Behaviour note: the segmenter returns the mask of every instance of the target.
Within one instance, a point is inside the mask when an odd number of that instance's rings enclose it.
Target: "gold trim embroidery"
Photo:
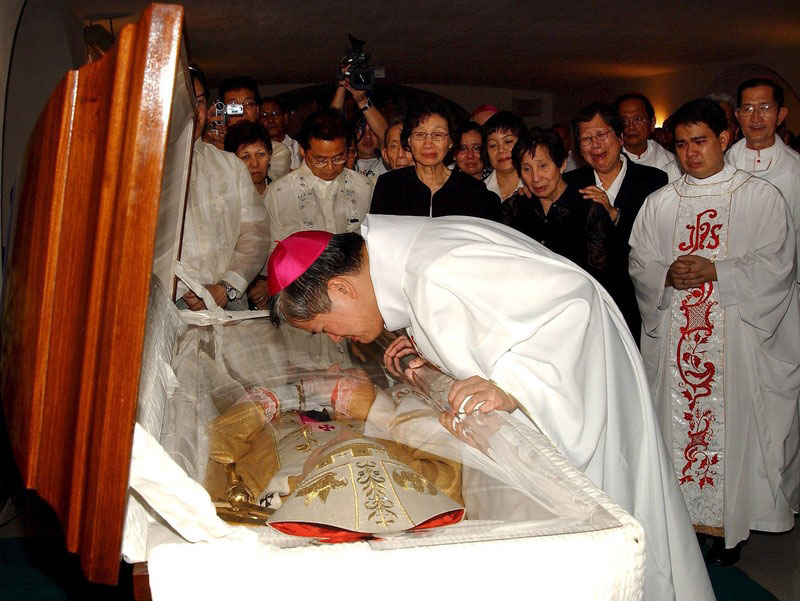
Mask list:
[[[326,503],[329,494],[331,490],[344,487],[348,485],[347,479],[337,479],[334,473],[328,473],[312,481],[307,485],[297,491],[297,496],[305,496],[304,505],[308,506],[315,498],[319,498],[322,503]]]
[[[319,445],[316,437],[312,434],[309,428],[306,426],[297,434],[302,437],[305,442],[297,445],[295,448],[296,451],[305,453],[310,451],[313,445]]]
[[[395,482],[405,490],[413,490],[420,494],[427,494],[431,496],[436,496],[438,491],[435,486],[424,477],[412,471],[403,469],[394,469],[392,476]]]
[[[367,500],[363,506],[371,512],[368,516],[368,520],[375,518],[377,523],[386,528],[395,521],[390,516],[397,518],[397,514],[391,509],[394,505],[386,496],[385,485],[386,480],[382,475],[375,462],[365,461],[356,463],[356,467],[360,470],[357,476],[357,482],[361,484]]]

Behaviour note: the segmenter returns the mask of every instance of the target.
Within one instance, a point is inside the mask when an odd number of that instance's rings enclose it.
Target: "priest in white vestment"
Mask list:
[[[671,117],[678,155],[687,175],[649,196],[635,222],[631,239],[630,269],[643,322],[641,349],[662,429],[695,529],[718,537],[710,559],[724,565],[738,560],[738,543],[748,538],[750,529],[774,532],[791,530],[800,497],[798,395],[800,391],[800,319],[795,281],[795,235],[790,212],[779,191],[769,183],[724,163],[723,154],[728,138],[724,112],[714,100],[702,99],[689,102]]]
[[[335,341],[347,338],[362,342],[372,341],[386,328],[393,331],[405,328],[419,354],[460,380],[451,390],[451,403],[459,407],[468,393],[465,410],[506,409],[528,426],[539,427],[574,465],[643,524],[646,535],[645,599],[694,601],[715,598],[658,425],[639,353],[619,311],[604,288],[574,264],[513,229],[481,219],[457,216],[429,218],[370,215],[360,229],[365,241],[355,234],[327,235],[321,232],[301,232],[281,242],[269,258],[270,311],[273,321],[284,320],[307,331],[326,334]],[[313,238],[323,241],[314,248]]]
[[[789,111],[784,105],[784,93],[782,88],[772,80],[758,78],[743,82],[739,87],[738,98],[739,107],[736,112],[743,136],[741,140],[732,146],[725,156],[726,162],[735,167],[751,173],[770,182],[780,190],[789,207],[795,227],[798,253],[800,253],[800,154],[787,146],[776,133],[777,128],[785,119]]]

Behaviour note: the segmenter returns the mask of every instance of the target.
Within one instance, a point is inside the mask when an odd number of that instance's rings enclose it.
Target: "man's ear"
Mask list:
[[[784,106],[780,108],[778,115],[777,125],[781,125],[788,115],[788,108]]]
[[[727,149],[730,142],[730,137],[729,133],[727,129],[722,131],[719,135],[719,139],[722,147],[723,153]]]
[[[305,158],[305,149],[301,146],[300,145],[299,150],[301,157]]]
[[[327,289],[329,296],[333,301],[335,297],[342,298],[349,298],[354,299],[358,296],[356,288],[348,277],[344,276],[335,276],[328,281]]]

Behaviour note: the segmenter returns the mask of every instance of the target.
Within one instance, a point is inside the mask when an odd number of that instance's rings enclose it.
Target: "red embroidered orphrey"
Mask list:
[[[714,479],[718,472],[713,466],[718,463],[718,453],[707,453],[710,439],[714,432],[713,425],[717,418],[711,408],[703,408],[699,400],[710,395],[715,382],[716,366],[705,357],[708,340],[713,332],[714,326],[710,319],[710,312],[716,302],[710,300],[714,287],[712,282],[707,282],[700,288],[692,289],[681,302],[680,309],[685,319],[685,325],[680,328],[681,336],[677,344],[676,363],[681,381],[677,385],[683,389],[682,395],[688,400],[688,411],[684,412],[684,419],[688,424],[689,443],[683,451],[686,462],[681,472],[680,484],[697,481],[701,489],[705,486],[715,486]],[[707,230],[716,238],[714,228]]]

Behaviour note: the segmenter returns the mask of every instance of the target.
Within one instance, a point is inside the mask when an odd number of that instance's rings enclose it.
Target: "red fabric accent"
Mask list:
[[[269,294],[273,295],[284,289],[302,275],[325,250],[333,234],[322,231],[302,231],[291,235],[279,242],[268,259],[267,280]]]
[[[327,525],[301,522],[275,522],[268,525],[283,533],[296,536],[316,538],[321,542],[328,543],[338,543],[353,542],[378,538],[372,534],[355,532]],[[416,531],[454,524],[462,520],[464,515],[464,509],[459,509],[435,516],[409,530]]]
[[[465,510],[463,509],[459,509],[435,516],[431,518],[411,529],[411,531],[416,531],[454,524],[460,522],[463,518]]]

